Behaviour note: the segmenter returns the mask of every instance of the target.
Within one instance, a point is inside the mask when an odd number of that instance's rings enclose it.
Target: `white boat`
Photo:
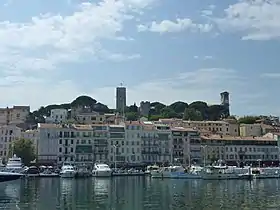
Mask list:
[[[95,177],[111,177],[112,175],[112,171],[108,165],[106,164],[99,163],[95,163],[94,166],[93,170],[92,171],[92,175]]]
[[[22,171],[24,170],[22,161],[20,157],[18,157],[14,154],[12,158],[9,158],[5,168],[5,171],[20,173],[24,172]]]
[[[76,174],[76,171],[74,167],[69,163],[65,162],[64,164],[63,162],[63,165],[61,169],[60,176],[60,177],[65,178],[74,178]]]
[[[22,177],[24,175],[20,173],[10,172],[2,172],[1,170],[0,175],[0,182],[3,182],[16,180]]]
[[[250,178],[251,174],[251,169],[250,167],[240,168],[233,166],[228,166],[219,161],[219,164],[217,165],[209,166],[205,167],[202,174],[202,178],[208,180],[222,180],[235,179],[239,179]]]
[[[140,170],[130,169],[128,170],[117,170],[113,171],[112,176],[145,176],[145,172]]]
[[[254,179],[258,179],[275,178],[280,178],[280,168],[278,167],[268,167],[264,168],[253,168],[251,169],[251,173]]]
[[[152,166],[147,166],[147,168],[145,172],[145,174],[150,175],[151,175],[152,170],[153,171],[157,171],[161,168],[157,165],[150,165]]]
[[[197,166],[193,166],[188,169],[187,169],[182,166],[168,166],[170,167],[165,167],[161,168],[158,170],[151,171],[151,174],[152,178],[163,178],[180,179],[200,179],[201,177],[201,175],[202,167]]]

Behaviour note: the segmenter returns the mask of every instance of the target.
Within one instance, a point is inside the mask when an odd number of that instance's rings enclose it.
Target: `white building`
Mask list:
[[[126,131],[125,142],[124,152],[126,155],[126,161],[132,164],[137,164],[142,163],[141,144],[143,132],[143,128],[140,122],[126,122],[125,127],[126,125],[125,133]]]
[[[262,129],[261,124],[241,124],[240,127],[240,136],[246,137],[251,136],[261,136],[262,134]]]
[[[56,124],[47,124],[39,123],[38,126],[38,146],[37,144],[38,152],[37,150],[38,158],[38,162],[43,164],[56,163],[58,158],[59,144],[59,130],[61,130],[61,126]]]
[[[65,109],[52,109],[51,112],[50,117],[47,117],[46,120],[47,123],[62,123],[66,122],[68,115],[68,111]]]
[[[227,136],[214,135],[210,136],[202,136],[202,142],[206,149],[205,153],[206,157],[208,163],[220,159],[224,160],[229,164],[233,165],[237,165],[241,163],[246,164],[250,164],[257,165],[261,164],[270,165],[278,165],[279,161],[279,151],[277,147],[277,140],[273,138],[267,136],[261,137],[237,137]]]
[[[0,126],[0,156],[3,160],[7,160],[10,155],[11,158],[13,151],[12,152],[13,143],[14,141],[18,140],[21,136],[21,130],[20,128],[15,126],[16,125],[2,125],[4,126]]]

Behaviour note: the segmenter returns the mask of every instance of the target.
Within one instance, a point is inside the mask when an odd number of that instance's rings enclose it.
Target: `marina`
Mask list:
[[[57,178],[23,179],[0,184],[0,209],[14,209],[29,210],[38,209],[42,210],[53,209],[74,209],[78,210],[89,209],[142,210],[168,210],[173,209],[180,210],[191,209],[195,210],[208,209],[226,209],[230,210],[243,209],[269,209],[276,209],[280,204],[280,179],[274,179],[255,180],[251,182],[243,180],[229,180],[225,181],[184,179],[185,180],[173,179],[152,179],[148,177],[116,177],[112,179],[91,177],[86,179],[63,179]]]

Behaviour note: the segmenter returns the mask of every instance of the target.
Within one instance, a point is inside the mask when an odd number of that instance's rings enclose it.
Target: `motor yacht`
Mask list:
[[[14,154],[12,158],[9,158],[5,168],[5,171],[11,172],[22,173],[24,169],[22,161],[20,157],[18,157]]]
[[[94,166],[93,170],[92,171],[92,175],[95,177],[111,177],[112,175],[112,171],[108,165],[106,164],[99,163],[95,163]]]
[[[149,165],[151,166],[147,166],[147,168],[145,172],[145,174],[150,175],[151,175],[152,170],[153,171],[157,171],[161,168],[157,165]]]
[[[69,163],[65,163],[67,162],[63,163],[63,165],[61,169],[60,176],[63,178],[74,178],[76,174],[76,171],[74,167]]]
[[[3,182],[16,180],[22,177],[24,175],[20,173],[11,172],[5,171],[7,172],[3,171],[0,171],[0,182]]]
[[[155,170],[151,171],[151,177],[154,178],[162,178],[181,179],[200,179],[201,177],[201,175],[202,167],[196,166],[191,166],[190,168],[186,168],[182,166],[178,165],[179,166],[174,165],[176,166],[163,167],[157,170]]]
[[[202,174],[202,178],[206,180],[219,180],[238,179],[242,179],[247,177],[249,178],[251,177],[247,176],[251,174],[251,169],[252,168],[248,167],[241,168],[233,166],[228,166],[225,164],[220,160],[219,160],[217,165],[208,166],[204,168],[204,170]]]

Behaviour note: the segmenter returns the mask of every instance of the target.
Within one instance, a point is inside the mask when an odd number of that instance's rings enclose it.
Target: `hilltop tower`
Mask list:
[[[116,90],[116,111],[117,109],[120,113],[124,114],[124,110],[126,106],[126,87],[123,87],[121,83],[121,86],[117,87]]]
[[[230,111],[229,106],[230,108],[229,97],[229,92],[225,91],[221,93],[220,92],[221,100],[221,106],[225,107],[224,108],[224,116],[226,119],[229,115],[230,117]]]

